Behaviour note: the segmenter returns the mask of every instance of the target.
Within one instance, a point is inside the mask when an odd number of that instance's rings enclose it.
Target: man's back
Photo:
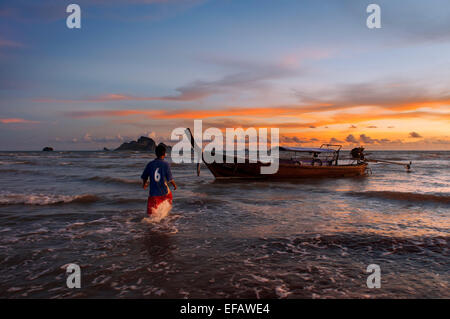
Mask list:
[[[149,196],[163,196],[169,193],[167,182],[173,180],[169,164],[162,159],[158,158],[148,163],[141,177],[142,179],[147,180],[147,178],[150,178],[150,189]]]

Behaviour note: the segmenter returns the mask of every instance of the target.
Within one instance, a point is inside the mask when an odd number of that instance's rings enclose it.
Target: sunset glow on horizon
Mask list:
[[[191,127],[195,119],[203,120],[203,128],[252,127],[280,127],[280,144],[292,146],[319,146],[323,143],[343,144],[345,148],[363,145],[368,149],[450,150],[450,5],[449,1],[434,0],[426,4],[415,0],[406,5],[400,1],[376,1],[382,9],[382,29],[366,28],[366,1],[283,1],[226,1],[222,0],[156,1],[76,1],[82,9],[82,29],[76,30],[65,27],[65,4],[47,0],[38,3],[20,0],[0,4],[0,150],[37,150],[48,145],[58,150],[93,150],[117,147],[120,143],[145,135],[171,145],[170,132],[177,127]]]

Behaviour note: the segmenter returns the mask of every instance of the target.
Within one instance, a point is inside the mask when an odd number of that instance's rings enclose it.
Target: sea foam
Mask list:
[[[168,216],[168,215],[172,208],[172,204],[170,204],[169,200],[165,200],[160,204],[159,205],[156,210],[154,210],[151,216],[145,217],[142,221],[142,222],[149,223],[158,223],[163,219]]]
[[[97,201],[100,199],[95,195],[88,194],[76,195],[71,195],[49,194],[38,194],[34,193],[28,194],[12,193],[6,192],[8,193],[0,193],[0,205],[36,205],[40,206],[73,203],[92,203]]]

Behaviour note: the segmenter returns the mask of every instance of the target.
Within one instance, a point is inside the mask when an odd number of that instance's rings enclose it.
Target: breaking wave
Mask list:
[[[8,193],[0,194],[0,205],[34,205],[38,206],[51,205],[65,204],[74,203],[85,204],[97,202],[100,198],[98,196],[90,194],[76,195],[69,195],[47,194],[26,194]]]
[[[406,192],[382,191],[367,191],[365,192],[349,192],[350,195],[357,196],[372,198],[388,199],[393,200],[405,201],[424,202],[432,202],[437,203],[450,204],[450,195],[443,195],[425,194]]]

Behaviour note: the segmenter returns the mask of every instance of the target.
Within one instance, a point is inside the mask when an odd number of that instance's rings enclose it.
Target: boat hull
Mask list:
[[[245,179],[290,179],[313,178],[332,178],[345,177],[362,176],[366,175],[368,163],[363,163],[355,165],[310,166],[303,166],[296,163],[280,163],[278,171],[274,174],[261,174],[261,167],[267,165],[260,163],[214,163],[210,164],[206,164],[209,169],[217,179],[228,179],[232,178]]]

